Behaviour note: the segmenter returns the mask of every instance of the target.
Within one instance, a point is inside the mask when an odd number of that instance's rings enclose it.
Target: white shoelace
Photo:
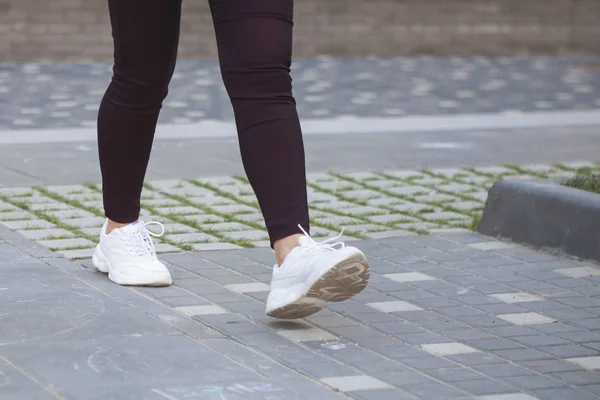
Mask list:
[[[313,239],[300,224],[298,226],[300,229],[309,240],[309,243],[305,245],[300,247],[300,249],[311,250],[315,250],[327,252],[331,252],[345,248],[345,243],[337,240],[341,238],[344,232],[344,228],[337,236],[318,242]]]
[[[137,256],[156,256],[156,252],[152,237],[160,237],[164,235],[165,229],[163,224],[155,221],[147,222],[139,221],[132,235],[127,235],[123,237],[125,243],[130,251]],[[161,233],[154,233],[146,228],[150,225],[158,225],[161,229]]]

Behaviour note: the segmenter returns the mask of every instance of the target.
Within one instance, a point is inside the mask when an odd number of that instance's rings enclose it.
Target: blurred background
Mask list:
[[[302,58],[323,55],[342,57],[431,55],[445,56],[450,55],[597,54],[600,46],[600,2],[596,0],[319,0],[296,1],[296,22],[295,55]],[[41,1],[37,0],[0,0],[0,61],[105,61],[110,59],[112,50],[106,1],[70,0]],[[207,0],[184,1],[180,58],[214,58],[216,54],[213,29]]]
[[[597,138],[600,128],[600,0],[302,0],[295,3],[294,62],[292,68],[294,91],[307,140],[308,171],[347,170],[362,171],[389,168],[479,165],[483,164],[595,160],[600,148]],[[99,181],[94,139],[98,105],[111,77],[112,42],[107,1],[73,0],[0,0],[0,133],[0,161],[45,182]],[[178,65],[160,115],[157,139],[172,139],[157,142],[149,172],[150,177],[188,177],[192,174],[220,175],[241,172],[231,108],[218,68],[213,24],[207,0],[188,0],[184,3]],[[78,176],[52,172],[57,154],[77,166]],[[343,133],[344,144],[330,133]],[[168,167],[175,156],[181,167]]]

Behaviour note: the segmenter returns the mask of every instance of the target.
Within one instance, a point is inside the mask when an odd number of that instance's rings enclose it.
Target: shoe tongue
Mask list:
[[[299,245],[301,246],[305,246],[311,243],[311,241],[309,237],[305,236],[300,236],[298,240]]]
[[[136,221],[136,222],[131,223],[120,228],[119,229],[125,233],[128,234],[133,234],[137,228],[140,224],[140,221]]]

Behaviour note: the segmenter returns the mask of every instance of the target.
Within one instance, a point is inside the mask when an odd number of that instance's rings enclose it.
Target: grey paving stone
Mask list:
[[[566,383],[570,385],[575,385],[579,386],[584,385],[596,385],[600,384],[600,375],[595,371],[570,371],[568,372],[559,372],[550,374],[551,377]]]
[[[46,211],[45,214],[61,220],[71,219],[78,218],[88,218],[96,216],[89,212],[82,210],[73,208],[69,209],[57,211]]]
[[[495,351],[494,353],[503,358],[513,361],[517,362],[522,361],[545,360],[552,359],[553,357],[547,354],[531,349],[513,349],[511,350],[505,350]]]
[[[197,296],[187,295],[189,296],[162,297],[160,300],[165,303],[172,307],[180,307],[187,306],[185,307],[200,305],[210,305],[210,303],[203,299]]]
[[[400,387],[408,385],[429,384],[435,383],[435,380],[431,378],[424,374],[409,370],[404,371],[387,373],[377,375],[380,379],[392,385]],[[436,371],[429,373],[434,375]]]
[[[192,245],[193,249],[197,251],[201,251],[222,250],[239,249],[242,247],[231,243],[226,243],[220,242],[218,243],[197,243]]]
[[[72,237],[75,235],[71,232],[63,229],[58,228],[54,229],[50,229],[30,230],[22,230],[17,232],[28,238],[35,240],[43,240],[49,237]]]
[[[37,241],[38,243],[49,248],[54,249],[69,249],[69,248],[85,246],[90,248],[95,247],[96,244],[86,239],[78,238],[71,239],[46,240]]]
[[[89,248],[91,249],[71,250],[58,250],[58,253],[62,254],[65,257],[69,259],[86,259],[91,258],[95,249],[93,248]]]
[[[468,398],[468,396],[465,392],[448,385],[437,383],[432,384],[408,385],[403,387],[403,389],[419,397],[434,400],[451,400]]]
[[[465,219],[465,215],[452,212],[442,211],[438,211],[440,212],[426,213],[421,213],[420,216],[425,219],[430,221],[435,220],[463,220]]]
[[[327,385],[335,388],[341,391],[346,392],[369,390],[386,389],[391,387],[384,382],[372,377],[363,375],[357,375],[355,376],[347,376],[329,377],[321,379],[322,382]]]
[[[453,383],[455,386],[466,391],[471,394],[478,396],[496,394],[511,393],[515,390],[513,388],[504,384],[498,382],[491,379],[480,379],[478,380],[461,381]]]
[[[491,395],[481,396],[477,398],[480,400],[537,400],[537,399],[527,394],[523,393],[510,393],[506,394],[495,395]]]
[[[83,218],[75,218],[63,221],[65,224],[79,228],[89,228],[96,227],[99,229],[103,224],[106,218],[98,217],[85,217]]]
[[[383,400],[387,399],[404,400],[412,400],[413,397],[407,393],[392,389],[383,389],[379,390],[374,390],[354,392],[349,392],[348,394],[357,399],[362,400]]]
[[[499,364],[505,362],[502,358],[490,353],[482,352],[467,354],[452,355],[447,357],[451,360],[467,366],[487,365],[492,364]]]
[[[516,388],[527,392],[538,389],[546,389],[560,387],[564,385],[559,381],[548,377],[536,375],[529,375],[531,376],[513,377],[508,377],[502,378],[502,381]]]
[[[582,390],[577,389],[573,388],[557,388],[553,389],[546,389],[536,390],[532,391],[532,395],[537,399],[542,400],[569,399],[586,400],[597,400],[598,397]]]
[[[529,335],[527,336],[520,336],[512,337],[512,340],[525,345],[533,347],[542,347],[558,345],[566,344],[570,343],[566,340],[558,337],[546,335]]]
[[[470,369],[459,367],[454,368],[432,370],[427,373],[440,381],[447,382],[475,381],[477,381],[486,378],[486,376]]]
[[[563,344],[559,345],[543,346],[538,346],[537,350],[545,352],[555,356],[555,357],[563,359],[590,356],[595,356],[600,355],[600,351],[596,350],[573,344]]]
[[[482,350],[499,350],[514,349],[523,348],[523,345],[513,341],[505,339],[483,339],[469,340],[468,344]]]
[[[257,240],[268,240],[268,235],[265,231],[255,230],[243,230],[241,231],[232,231],[222,232],[223,236],[233,240],[241,240],[239,239],[256,241]]]
[[[35,215],[29,212],[18,209],[16,207],[12,209],[5,208],[4,210],[0,204],[0,210],[0,220],[6,221],[36,219]],[[9,211],[3,211],[5,210],[11,210]]]
[[[530,375],[534,374],[534,373],[518,365],[510,363],[497,363],[499,364],[479,365],[474,367],[477,371],[486,375],[493,378],[518,377]],[[546,362],[544,361],[536,361],[536,363]]]
[[[56,228],[55,225],[45,220],[39,219],[32,219],[34,220],[12,221],[0,221],[0,225],[3,225],[8,228],[14,230],[18,230],[41,229],[47,229]]]
[[[168,239],[177,243],[186,243],[209,242],[216,242],[220,240],[213,236],[198,232],[193,233],[173,234],[168,234],[167,237]]]

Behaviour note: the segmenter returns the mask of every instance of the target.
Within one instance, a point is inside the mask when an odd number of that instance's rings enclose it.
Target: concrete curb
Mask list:
[[[482,218],[477,231],[482,234],[507,239],[517,243],[528,244],[539,248],[544,247],[558,250],[585,259],[600,261],[600,195],[563,186],[554,182],[542,180],[508,180],[495,183],[489,192]]]

